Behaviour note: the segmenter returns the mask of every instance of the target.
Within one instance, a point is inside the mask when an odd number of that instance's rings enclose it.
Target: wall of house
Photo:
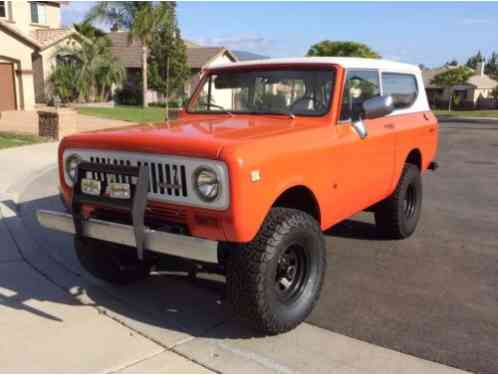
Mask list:
[[[43,3],[46,8],[47,19],[47,23],[43,25],[33,24],[31,21],[31,6],[29,1],[9,1],[12,12],[12,20],[16,28],[28,35],[31,30],[41,29],[49,27],[52,28],[61,28],[61,23],[60,6],[57,4]]]
[[[35,101],[33,77],[33,73],[32,60],[31,56],[33,49],[11,35],[0,29],[0,61],[13,63],[15,72],[16,100],[18,109],[30,110],[34,108]],[[15,55],[13,55],[13,51],[15,51]]]

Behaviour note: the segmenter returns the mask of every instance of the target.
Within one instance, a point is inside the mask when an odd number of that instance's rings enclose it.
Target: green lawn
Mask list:
[[[454,110],[450,112],[446,110],[434,110],[435,115],[440,115],[458,117],[481,117],[498,118],[498,110],[474,110],[460,111]]]
[[[134,122],[156,122],[163,121],[165,117],[165,108],[154,107],[144,108],[137,106],[117,106],[113,108],[86,107],[77,109],[80,114],[91,116]]]
[[[27,145],[38,143],[47,142],[48,140],[44,138],[32,135],[24,135],[12,133],[4,132],[0,132],[0,149],[22,146]]]

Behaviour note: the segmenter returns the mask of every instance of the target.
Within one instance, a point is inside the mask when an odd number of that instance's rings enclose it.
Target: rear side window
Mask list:
[[[377,70],[349,70],[347,73],[343,96],[343,100],[341,112],[340,120],[345,121],[349,120],[353,117],[352,115],[356,113],[361,113],[362,109],[362,105],[364,101],[373,97],[380,95],[379,75]]]
[[[418,95],[418,89],[415,76],[409,74],[389,73],[382,73],[383,95],[392,95],[395,109],[401,109],[410,107],[415,101]]]

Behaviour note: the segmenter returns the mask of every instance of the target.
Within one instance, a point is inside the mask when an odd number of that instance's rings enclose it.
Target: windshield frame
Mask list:
[[[335,64],[317,63],[281,64],[264,63],[255,65],[245,65],[225,66],[221,68],[207,68],[202,74],[201,79],[195,89],[194,93],[192,94],[185,107],[185,112],[190,115],[228,115],[281,116],[287,116],[289,114],[273,112],[243,112],[231,111],[227,112],[221,111],[193,111],[190,109],[192,105],[197,99],[206,83],[209,79],[211,75],[227,72],[243,72],[279,70],[310,70],[308,71],[325,70],[331,74],[331,82],[332,82],[330,95],[326,110],[322,113],[314,114],[293,114],[294,117],[313,118],[322,118],[330,115],[333,101],[337,86],[338,69]]]

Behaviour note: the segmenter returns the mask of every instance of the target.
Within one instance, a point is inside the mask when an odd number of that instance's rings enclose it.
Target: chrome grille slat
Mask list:
[[[137,166],[144,165],[149,173],[149,180],[148,193],[166,197],[183,197],[188,198],[187,173],[185,165],[161,162],[153,162],[141,161],[133,162],[129,160],[117,158],[94,156],[89,157],[90,162],[100,164]],[[123,183],[130,183],[136,186],[136,177],[131,178],[119,175],[114,176],[106,173],[94,173],[89,177],[105,182],[113,181]],[[170,186],[174,183],[180,185],[180,187],[173,188]],[[167,184],[165,188],[163,184]]]

